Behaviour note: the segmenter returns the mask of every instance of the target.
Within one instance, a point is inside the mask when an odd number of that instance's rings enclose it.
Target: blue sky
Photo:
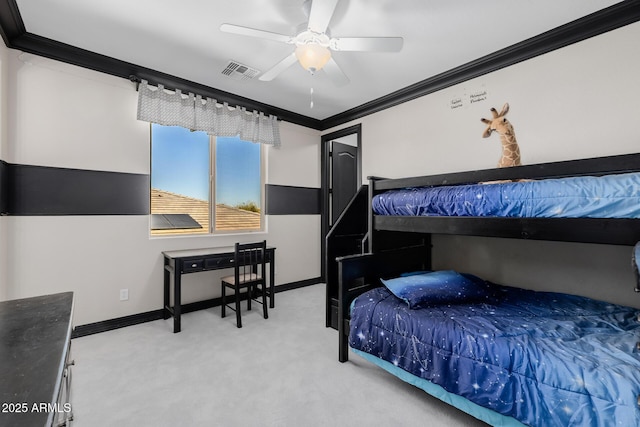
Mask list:
[[[152,124],[152,134],[151,183],[152,187],[204,200],[209,200],[209,136],[204,132],[194,132],[178,127],[170,127]],[[216,191],[217,203],[223,203],[231,206],[250,201],[260,206],[260,145],[243,141],[238,138],[224,138],[218,137],[216,159]]]

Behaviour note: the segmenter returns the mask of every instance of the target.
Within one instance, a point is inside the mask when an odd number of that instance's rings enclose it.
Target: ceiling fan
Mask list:
[[[350,81],[331,56],[331,51],[358,51],[399,52],[403,47],[403,37],[329,37],[328,26],[339,0],[316,0],[311,3],[307,28],[299,34],[292,36],[251,28],[226,23],[221,25],[220,30],[224,32],[272,40],[289,44],[296,45],[295,51],[261,75],[259,79],[263,81],[270,81],[296,62],[313,74],[322,68],[335,85],[342,86]]]

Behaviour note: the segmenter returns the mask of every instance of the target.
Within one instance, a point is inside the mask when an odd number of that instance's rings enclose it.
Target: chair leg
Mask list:
[[[254,285],[249,285],[247,288],[247,310],[250,311],[251,309],[251,303],[253,292],[252,294],[253,286]]]
[[[235,289],[235,299],[236,315],[237,327],[240,328],[242,327],[241,316],[240,295],[239,289],[237,286]]]
[[[262,296],[263,316],[266,319],[268,319],[268,315],[267,302],[265,285],[263,282],[261,289]]]
[[[222,283],[221,288],[221,316],[223,319],[226,315],[226,300],[225,295],[226,287],[224,283]]]

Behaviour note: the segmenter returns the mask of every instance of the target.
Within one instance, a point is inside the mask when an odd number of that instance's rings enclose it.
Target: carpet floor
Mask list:
[[[354,354],[343,364],[337,361],[337,331],[325,327],[325,285],[319,284],[277,294],[275,309],[270,309],[268,320],[262,319],[261,308],[257,303],[249,313],[243,303],[243,329],[236,328],[233,310],[222,320],[219,307],[189,313],[182,316],[182,332],[173,334],[171,320],[160,320],[79,338],[72,340],[72,356],[77,364],[73,367],[72,400],[75,427],[128,426],[274,426],[431,426],[436,427],[487,426],[481,422],[405,383]]]

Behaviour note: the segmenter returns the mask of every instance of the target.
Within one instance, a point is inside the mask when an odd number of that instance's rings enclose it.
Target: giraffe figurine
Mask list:
[[[490,108],[494,119],[490,120],[482,118],[481,121],[488,125],[483,134],[483,138],[489,137],[493,131],[497,132],[500,136],[502,147],[502,154],[498,164],[498,168],[516,166],[521,165],[521,159],[519,147],[517,143],[515,133],[512,125],[505,117],[509,110],[509,104],[505,103],[500,113],[494,108]]]

